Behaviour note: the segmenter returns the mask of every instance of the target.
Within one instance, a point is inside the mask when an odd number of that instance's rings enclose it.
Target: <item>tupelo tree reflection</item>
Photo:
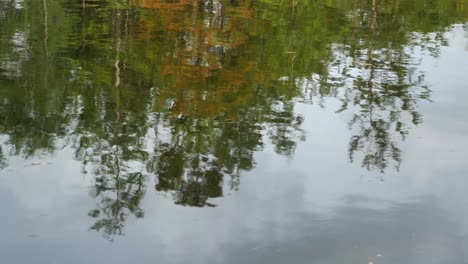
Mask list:
[[[452,24],[465,21],[465,10],[459,1],[363,1],[359,2],[301,1],[278,3],[267,1],[182,0],[176,1],[148,0],[114,1],[37,1],[27,0],[18,5],[12,1],[0,1],[0,129],[2,144],[0,148],[0,168],[8,166],[8,155],[31,157],[43,151],[51,152],[64,147],[74,148],[75,158],[82,163],[82,173],[94,180],[89,192],[97,204],[88,214],[96,220],[90,228],[101,232],[109,239],[124,233],[125,222],[130,217],[141,218],[145,214],[141,204],[148,187],[170,193],[176,204],[195,207],[216,206],[212,198],[221,197],[227,191],[240,189],[241,174],[255,167],[254,154],[269,144],[280,155],[291,156],[305,135],[302,126],[305,117],[296,112],[295,107],[298,101],[317,102],[325,107],[327,98],[338,98],[343,103],[337,113],[353,113],[349,123],[352,133],[348,154],[351,161],[359,159],[364,168],[384,172],[392,164],[397,170],[403,158],[399,146],[413,126],[423,122],[417,108],[421,100],[429,100],[430,91],[424,82],[424,72],[418,72],[417,50],[437,56],[440,45],[444,45],[443,32]]]

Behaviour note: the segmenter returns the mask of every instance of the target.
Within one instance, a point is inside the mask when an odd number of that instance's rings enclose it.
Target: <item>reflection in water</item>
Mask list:
[[[390,164],[398,169],[403,158],[399,146],[413,126],[422,122],[417,103],[430,99],[430,90],[424,82],[424,72],[419,72],[417,54],[427,52],[437,57],[440,45],[446,44],[443,34],[452,24],[463,22],[466,17],[464,1],[343,1],[295,1],[274,4],[267,1],[200,1],[184,0],[176,1],[142,0],[120,1],[10,1],[0,1],[0,132],[7,140],[0,148],[0,168],[8,167],[8,156],[32,157],[68,146],[74,148],[76,159],[82,162],[82,173],[94,177],[90,195],[96,199],[96,208],[88,212],[96,220],[91,228],[102,232],[109,238],[121,233],[128,216],[143,217],[144,211],[140,204],[151,179],[156,177],[155,190],[171,193],[176,204],[199,207],[217,205],[209,199],[222,196],[225,191],[238,190],[242,173],[255,167],[254,153],[271,145],[278,154],[291,157],[299,141],[304,140],[303,117],[295,111],[295,103],[303,101],[327,106],[328,97],[342,101],[338,113],[352,113],[349,124],[353,134],[348,145],[350,161],[359,160],[364,168],[384,172]]]
[[[343,205],[333,209],[332,215],[325,217],[312,214],[301,214],[292,222],[283,223],[278,226],[273,223],[264,227],[262,239],[256,239],[244,240],[220,251],[226,252],[226,263],[250,262],[255,263],[283,263],[291,261],[295,263],[310,263],[310,258],[319,263],[331,264],[346,261],[354,263],[463,263],[464,255],[462,247],[463,241],[459,234],[458,226],[447,220],[445,212],[434,205],[430,198],[426,197],[420,201],[401,204],[390,204],[386,201],[358,196],[348,196],[343,198]],[[287,230],[284,234],[278,229]]]

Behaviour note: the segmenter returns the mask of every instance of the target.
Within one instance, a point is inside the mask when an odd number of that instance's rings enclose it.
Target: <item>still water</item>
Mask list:
[[[453,264],[468,263],[468,11],[468,0],[298,0],[292,1],[244,0],[0,0],[0,264],[33,263],[298,263]]]

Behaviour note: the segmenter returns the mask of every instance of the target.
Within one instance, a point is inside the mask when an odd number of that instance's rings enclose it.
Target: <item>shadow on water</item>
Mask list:
[[[88,212],[96,221],[91,228],[104,233],[110,239],[122,233],[127,218],[145,216],[140,204],[148,187],[171,194],[176,204],[195,207],[216,206],[210,199],[223,196],[223,192],[238,189],[242,173],[255,168],[254,153],[271,146],[279,155],[291,157],[300,141],[307,137],[302,125],[306,117],[294,108],[299,102],[328,107],[330,101],[339,101],[341,106],[333,111],[350,119],[349,159],[370,170],[398,169],[403,159],[399,146],[414,126],[423,122],[417,104],[430,100],[431,91],[424,81],[424,73],[419,70],[418,54],[427,53],[437,57],[441,46],[447,44],[443,34],[455,24],[467,22],[465,1],[298,1],[275,3],[268,1],[194,1],[190,0],[170,1],[145,0],[113,1],[62,0],[58,1],[8,1],[0,1],[0,150],[0,168],[7,168],[9,156],[36,157],[67,147],[74,149],[75,159],[82,163],[82,173],[94,178],[89,194],[96,199],[96,207]]]

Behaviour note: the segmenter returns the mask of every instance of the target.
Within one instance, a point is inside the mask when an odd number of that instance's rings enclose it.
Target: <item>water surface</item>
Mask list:
[[[468,264],[468,117],[468,4],[467,0],[305,1],[230,0],[193,1],[129,0],[0,0],[0,220],[0,263],[365,263]]]

